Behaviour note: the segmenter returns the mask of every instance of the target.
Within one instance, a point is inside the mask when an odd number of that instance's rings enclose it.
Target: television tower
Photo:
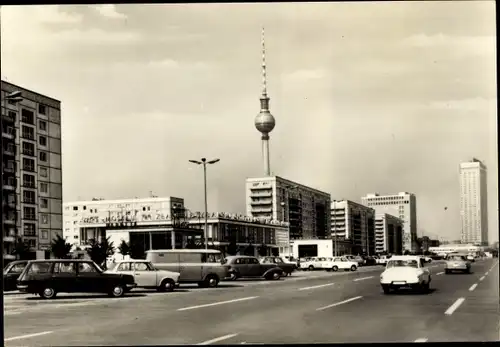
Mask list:
[[[274,128],[276,123],[275,119],[269,110],[269,103],[270,99],[267,94],[266,62],[265,57],[265,43],[264,28],[262,28],[262,35],[261,39],[262,43],[262,81],[263,85],[262,94],[260,98],[260,111],[255,120],[255,128],[263,135],[261,136],[262,142],[262,153],[264,164],[264,172],[265,176],[270,176],[270,163],[269,134]]]

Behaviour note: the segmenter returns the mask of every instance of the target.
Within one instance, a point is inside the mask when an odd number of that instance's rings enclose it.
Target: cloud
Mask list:
[[[106,4],[102,5],[97,5],[93,7],[98,11],[101,16],[106,17],[112,19],[127,19],[127,16],[124,14],[116,11],[116,6],[112,4]]]

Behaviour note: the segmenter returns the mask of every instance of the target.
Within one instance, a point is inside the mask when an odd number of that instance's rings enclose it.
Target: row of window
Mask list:
[[[36,208],[34,207],[24,206],[23,209],[23,216],[25,220],[36,220]],[[40,223],[43,224],[49,224],[49,215],[47,214],[40,214]]]
[[[21,112],[21,121],[25,123],[32,124],[34,124],[35,116],[33,111],[26,109],[22,109]],[[47,109],[45,105],[39,103],[38,108],[38,113],[44,115],[48,114],[46,113]],[[9,104],[15,104],[15,102],[11,102],[11,100],[9,100]]]
[[[24,190],[23,193],[23,203],[34,204],[36,204],[36,195],[34,191],[28,190]],[[40,198],[40,207],[44,209],[48,208],[48,199],[46,198]]]
[[[29,188],[36,188],[36,179],[35,175],[27,174],[23,174],[23,186]],[[40,192],[43,193],[48,193],[48,183],[42,182],[40,182]]]

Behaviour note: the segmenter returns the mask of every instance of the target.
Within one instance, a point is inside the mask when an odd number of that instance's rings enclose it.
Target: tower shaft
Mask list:
[[[270,164],[270,153],[269,136],[267,135],[262,135],[262,155],[264,167],[264,174],[265,176],[269,176],[271,175]]]

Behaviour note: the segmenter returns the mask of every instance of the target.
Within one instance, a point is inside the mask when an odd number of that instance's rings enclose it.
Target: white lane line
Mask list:
[[[215,306],[225,304],[238,302],[252,300],[260,297],[256,296],[253,296],[255,297],[248,297],[237,299],[225,301],[218,302],[193,306],[177,309],[177,311],[185,311],[200,308]]]
[[[417,339],[413,342],[420,343],[424,343],[428,341],[428,338],[419,338]]]
[[[458,299],[445,311],[445,315],[452,315],[456,309],[458,309],[461,304],[465,301],[465,297],[464,299],[463,297]]]
[[[480,277],[479,281],[483,281],[485,278],[485,276],[481,276],[483,277]]]
[[[488,270],[485,274],[486,277],[489,273],[489,272]]]
[[[478,284],[476,283],[477,284],[473,284],[469,289],[469,291],[472,291],[470,292],[474,291]]]
[[[328,284],[316,285],[317,286],[304,287],[297,289],[300,291],[306,290],[319,288],[333,285],[336,283],[326,283]]]
[[[352,301],[357,300],[362,298],[362,296],[358,296],[356,297],[355,297],[339,302],[316,309],[316,311],[321,311],[330,308],[347,303],[348,303]]]
[[[435,275],[440,275],[444,274],[444,272],[440,272]]]
[[[199,343],[196,345],[210,345],[210,344],[225,340],[232,338],[238,335],[237,333],[235,334],[230,334],[226,335],[216,338]]]
[[[5,341],[11,341],[23,339],[45,335],[53,333],[53,331],[46,331],[42,332],[23,335],[11,337],[9,338],[5,338]]]
[[[360,281],[372,278],[375,276],[370,276],[368,277],[359,278],[352,280],[355,281]]]

